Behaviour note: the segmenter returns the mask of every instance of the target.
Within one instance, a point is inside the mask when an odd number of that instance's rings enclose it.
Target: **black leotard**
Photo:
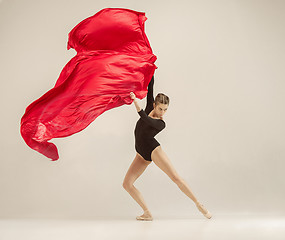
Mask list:
[[[165,123],[162,119],[154,119],[147,115],[153,110],[153,103],[154,101],[153,92],[154,76],[153,76],[148,86],[147,100],[147,104],[145,110],[141,109],[138,113],[140,115],[140,119],[137,121],[136,126],[134,131],[135,137],[135,148],[138,153],[146,160],[148,161],[152,161],[151,156],[152,151],[158,146],[161,144],[153,137],[156,135],[165,128],[166,124]]]

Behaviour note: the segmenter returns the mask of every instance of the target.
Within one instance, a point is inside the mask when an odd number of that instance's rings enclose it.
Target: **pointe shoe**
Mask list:
[[[198,202],[196,205],[199,210],[203,215],[209,219],[212,217],[212,214],[203,206],[204,205]]]
[[[152,215],[151,217],[149,217],[137,216],[136,219],[139,220],[148,221],[152,221],[153,219]]]
[[[151,217],[145,217],[137,216],[136,219],[138,220],[147,221],[151,221],[154,219]]]

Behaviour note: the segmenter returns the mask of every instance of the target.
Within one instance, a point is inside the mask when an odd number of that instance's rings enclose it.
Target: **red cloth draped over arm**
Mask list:
[[[130,92],[134,92],[138,98],[143,99],[147,94],[147,87],[157,67],[154,63],[157,58],[153,53],[144,31],[145,13],[121,8],[105,8],[90,17],[83,20],[72,29],[69,34],[67,49],[74,48],[77,53],[63,68],[54,87],[29,105],[21,119],[20,133],[28,146],[49,158],[53,161],[59,158],[57,147],[48,139],[70,136],[84,129],[101,114],[110,109],[118,107],[124,104],[131,104],[133,100],[129,96]]]

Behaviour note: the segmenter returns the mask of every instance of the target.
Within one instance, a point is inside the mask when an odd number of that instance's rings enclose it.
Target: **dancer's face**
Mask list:
[[[159,104],[157,105],[156,106],[154,102],[153,105],[154,103],[154,109],[155,115],[159,116],[157,117],[161,117],[165,114],[166,110],[167,112],[168,104],[157,103]]]

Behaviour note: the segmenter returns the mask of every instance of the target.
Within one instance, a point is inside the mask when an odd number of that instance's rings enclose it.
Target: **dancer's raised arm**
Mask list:
[[[163,120],[159,119],[153,119],[153,118],[148,116],[144,110],[140,107],[137,101],[135,94],[132,91],[130,94],[131,99],[135,100],[133,101],[136,107],[138,113],[145,122],[151,126],[161,131],[164,127],[165,129],[165,122]]]
[[[131,99],[135,100],[132,102],[134,103],[137,110],[138,113],[139,111],[143,109],[140,107],[135,95],[132,91],[130,94]]]
[[[145,110],[145,113],[148,115],[153,109],[153,104],[154,100],[153,93],[154,77],[154,76],[153,74],[151,81],[149,82],[148,89],[147,98],[147,102]]]

